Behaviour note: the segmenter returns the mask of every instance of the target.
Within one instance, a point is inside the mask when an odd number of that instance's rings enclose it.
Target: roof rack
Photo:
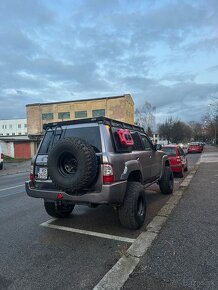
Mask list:
[[[131,130],[139,131],[144,133],[144,129],[142,127],[135,125],[112,119],[105,117],[98,117],[94,118],[88,118],[76,120],[63,121],[50,123],[44,124],[43,127],[44,130],[55,127],[59,126],[72,125],[76,124],[93,123],[102,123],[106,125],[123,128]]]

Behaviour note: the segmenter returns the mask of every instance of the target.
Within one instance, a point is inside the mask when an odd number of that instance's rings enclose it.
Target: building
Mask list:
[[[22,159],[30,159],[35,153],[37,149],[37,145],[39,145],[35,142],[36,141],[31,139],[27,136],[1,136],[0,139],[0,146],[1,144],[3,154],[9,156],[13,158]]]
[[[27,120],[25,119],[8,119],[4,120],[0,120],[0,136],[10,136],[23,135],[27,135]]]
[[[130,94],[124,94],[126,95],[103,98],[99,98],[84,100],[68,101],[60,102],[44,103],[40,103],[30,104],[26,105],[27,115],[27,131],[28,135],[35,136],[41,136],[43,129],[43,124],[51,122],[56,122],[66,120],[72,120],[84,118],[90,118],[95,117],[104,116],[125,122],[129,123],[134,124],[134,103],[132,98]]]
[[[153,142],[153,143],[157,144],[166,145],[168,144],[168,141],[165,139],[161,138],[159,134],[157,133],[153,133],[153,137],[151,138]]]

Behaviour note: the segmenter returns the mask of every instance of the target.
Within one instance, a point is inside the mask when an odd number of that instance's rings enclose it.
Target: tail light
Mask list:
[[[105,184],[109,184],[113,182],[114,180],[113,168],[112,165],[108,164],[103,164],[103,183]]]
[[[181,162],[181,158],[178,156],[176,159],[176,160],[179,164]]]
[[[4,157],[3,153],[1,153],[1,159],[5,158]]]
[[[34,169],[33,171],[33,165],[31,165],[30,171],[29,180],[33,182],[35,179],[34,172],[33,174]]]

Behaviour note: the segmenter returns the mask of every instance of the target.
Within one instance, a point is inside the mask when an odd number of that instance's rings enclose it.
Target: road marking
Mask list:
[[[25,185],[23,184],[21,185],[19,185],[7,188],[1,189],[0,188],[0,192],[3,191],[12,189],[17,188]]]
[[[79,229],[62,226],[58,226],[50,223],[54,221],[57,219],[52,219],[50,220],[45,222],[39,225],[46,227],[70,232],[75,233],[87,235],[96,237],[108,239],[115,240],[123,242],[132,243],[136,240],[134,239],[123,237],[107,234],[97,232],[82,230]]]

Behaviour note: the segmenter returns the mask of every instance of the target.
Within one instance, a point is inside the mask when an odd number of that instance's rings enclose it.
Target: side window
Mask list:
[[[131,132],[131,135],[133,139],[134,143],[133,147],[133,151],[140,151],[144,149],[143,146],[141,139],[138,132]]]
[[[179,154],[180,156],[184,156],[185,155],[183,149],[180,147],[178,147]]]
[[[146,151],[152,151],[153,150],[153,146],[152,145],[148,139],[145,135],[141,135],[141,137],[143,145],[143,149]]]

